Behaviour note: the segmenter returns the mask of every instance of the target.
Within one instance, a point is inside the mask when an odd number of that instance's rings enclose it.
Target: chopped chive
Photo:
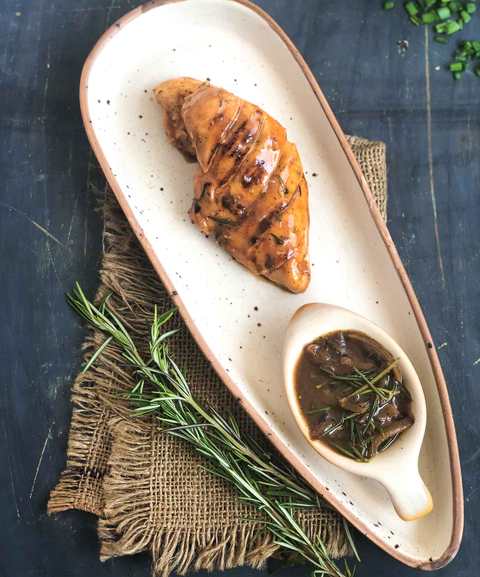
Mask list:
[[[395,2],[393,1],[385,1],[383,4],[383,9],[389,11],[387,10],[391,10],[395,8]]]
[[[452,14],[450,10],[447,6],[443,6],[443,7],[437,9],[436,13],[441,20],[446,20],[451,17]]]
[[[446,22],[446,33],[447,35],[451,35],[463,29],[463,25],[460,21],[450,20]]]
[[[453,72],[463,72],[465,67],[464,63],[463,63],[459,61],[453,61],[449,66],[450,71]]]
[[[447,44],[449,39],[448,36],[440,35],[436,35],[434,38],[435,42],[442,44]]]
[[[472,14],[476,12],[477,8],[476,4],[473,2],[468,2],[465,6],[466,11],[470,14]]]
[[[413,17],[418,15],[420,11],[419,6],[414,2],[408,1],[405,5],[405,9],[409,15],[409,16]]]
[[[432,11],[422,14],[422,15],[421,19],[423,24],[427,24],[426,25],[434,23],[437,19],[437,18],[436,14]]]

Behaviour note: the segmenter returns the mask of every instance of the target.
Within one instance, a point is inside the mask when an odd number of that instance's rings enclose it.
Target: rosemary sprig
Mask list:
[[[362,372],[355,367],[353,367],[355,372],[345,375],[338,375],[323,367],[319,366],[315,368],[317,368],[322,372],[328,375],[331,379],[339,381],[343,381],[352,382],[361,381],[364,376],[368,377],[370,375],[375,371],[371,370],[367,370]],[[362,376],[357,373],[361,372]]]
[[[77,283],[67,299],[72,308],[91,325],[104,333],[120,347],[123,357],[134,372],[137,382],[130,394],[137,415],[153,414],[168,434],[178,437],[189,443],[207,459],[207,469],[216,476],[224,479],[235,487],[241,499],[264,514],[266,527],[271,533],[276,544],[300,556],[312,566],[314,577],[353,577],[353,572],[346,562],[343,570],[331,559],[320,534],[313,541],[307,536],[298,522],[295,514],[298,509],[318,507],[320,503],[319,496],[288,466],[266,448],[241,432],[233,416],[223,417],[214,408],[201,405],[194,397],[182,372],[168,352],[167,341],[174,331],[162,332],[162,327],[174,314],[173,310],[159,316],[155,306],[149,341],[150,359],[144,360],[125,327],[109,308],[106,300],[98,307],[89,301]],[[347,524],[344,522],[346,536],[358,558]]]
[[[357,417],[358,417],[358,415],[354,413],[349,413],[351,414],[344,414],[338,422],[331,425],[326,429],[325,430],[323,434],[326,436],[331,435],[344,426],[345,422],[346,422]]]
[[[384,377],[389,374],[392,369],[398,364],[399,359],[397,358],[392,361],[388,366],[377,375],[373,378],[369,378],[363,373],[357,369],[358,376],[364,380],[365,384],[358,389],[354,390],[348,397],[356,395],[360,395],[366,393],[372,392],[379,396],[385,400],[388,398],[390,392],[388,389],[376,387],[376,383],[380,381]]]
[[[397,395],[401,392],[397,380],[389,377],[384,385],[380,384],[383,379],[388,376],[398,363],[399,358],[393,360],[378,372],[374,369],[362,371],[353,365],[351,373],[346,375],[337,375],[321,367],[317,367],[331,379],[330,383],[348,387],[348,394],[340,399],[340,404],[342,411],[338,419],[325,428],[320,435],[325,439],[341,453],[357,461],[364,462],[372,458],[377,451],[374,447],[374,441],[376,428],[375,415]],[[356,412],[347,405],[342,403],[354,397],[360,398],[365,395],[370,395],[369,406],[365,411]],[[311,416],[332,410],[331,405],[321,407],[314,407],[304,414]],[[340,443],[334,436],[340,429],[348,439],[348,447]],[[381,446],[382,451],[387,449],[396,439],[398,434],[389,442],[384,442]],[[338,411],[339,407],[333,407]]]
[[[305,415],[312,415],[319,414],[324,412],[328,412],[330,409],[330,407],[328,406],[323,406],[325,407],[316,408],[309,411],[306,411]]]
[[[399,432],[388,439],[382,444],[380,446],[378,449],[378,452],[382,452],[389,448],[396,440],[399,436]]]

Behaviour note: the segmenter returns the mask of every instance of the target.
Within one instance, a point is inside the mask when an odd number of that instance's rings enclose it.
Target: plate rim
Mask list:
[[[452,530],[450,542],[441,556],[433,560],[421,561],[401,552],[371,532],[362,519],[351,512],[319,482],[299,458],[292,453],[276,435],[269,434],[268,438],[276,448],[315,489],[364,535],[390,555],[408,566],[425,570],[437,570],[448,564],[458,552],[462,539],[464,523],[464,508],[462,478],[457,440],[447,386],[436,348],[433,342],[426,320],[410,280],[386,225],[376,204],[372,193],[339,123],[311,70],[301,54],[287,34],[271,16],[250,0],[226,0],[243,6],[262,18],[286,46],[301,69],[318,101],[346,157],[362,191],[370,213],[389,255],[412,308],[418,326],[425,344],[440,401],[447,439],[452,483]],[[80,77],[79,96],[82,120],[91,147],[131,227],[198,345],[213,367],[218,376],[240,403],[264,434],[270,432],[268,424],[250,402],[242,397],[240,390],[210,349],[182,301],[134,215],[98,141],[90,117],[88,102],[88,83],[90,71],[96,58],[107,43],[128,23],[152,9],[165,5],[192,0],[151,0],[128,12],[112,24],[99,38],[85,60]]]

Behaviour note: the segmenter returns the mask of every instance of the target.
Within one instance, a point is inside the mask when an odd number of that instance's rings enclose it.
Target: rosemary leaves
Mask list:
[[[120,348],[125,362],[134,374],[136,382],[129,395],[132,405],[132,413],[136,415],[152,414],[166,433],[182,439],[205,457],[205,468],[215,475],[222,478],[233,486],[241,499],[263,515],[266,530],[271,533],[276,544],[310,564],[315,577],[352,577],[354,572],[345,561],[343,568],[331,559],[320,535],[312,539],[307,535],[298,521],[297,512],[302,509],[316,508],[320,505],[319,497],[302,478],[266,446],[261,446],[240,431],[237,423],[232,416],[218,414],[214,407],[201,405],[192,394],[186,378],[168,351],[168,340],[174,331],[165,330],[165,325],[176,311],[172,310],[160,315],[155,307],[151,326],[148,358],[143,357],[127,329],[108,307],[108,298],[97,306],[87,298],[78,283],[66,298],[71,307],[92,326],[104,333],[111,344]],[[356,554],[347,523],[344,523],[346,536]],[[91,365],[102,351],[98,351],[87,364]]]
[[[336,331],[320,338],[306,346],[297,366],[295,380],[299,404],[308,426],[310,437],[314,440],[323,440],[342,454],[352,459],[363,462],[370,460],[378,453],[388,449],[401,433],[414,423],[410,407],[411,399],[397,367],[398,359],[394,359],[381,345],[366,335],[355,331]]]

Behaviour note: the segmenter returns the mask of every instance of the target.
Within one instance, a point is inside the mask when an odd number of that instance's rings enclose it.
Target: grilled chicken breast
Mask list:
[[[220,88],[189,78],[177,78],[161,83],[155,90],[156,100],[164,108],[165,129],[170,141],[190,160],[196,160],[201,167],[194,184],[194,199],[189,214],[192,221],[206,236],[214,235],[220,245],[240,263],[255,274],[260,275],[295,293],[305,291],[311,278],[308,257],[308,232],[309,226],[308,189],[299,155],[294,144],[288,141],[285,129],[275,120],[258,107]]]

